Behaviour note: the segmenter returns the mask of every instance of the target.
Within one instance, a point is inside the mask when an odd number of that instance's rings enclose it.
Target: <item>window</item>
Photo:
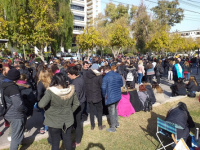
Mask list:
[[[77,20],[84,21],[84,17],[80,16],[74,15],[74,20]]]
[[[83,30],[85,28],[82,26],[74,26],[74,30]]]
[[[197,35],[200,35],[200,32],[197,32]]]
[[[190,33],[186,33],[186,36],[190,35],[188,34]]]
[[[71,4],[71,9],[80,10],[80,11],[84,11],[84,7],[83,6],[79,6],[77,5]]]

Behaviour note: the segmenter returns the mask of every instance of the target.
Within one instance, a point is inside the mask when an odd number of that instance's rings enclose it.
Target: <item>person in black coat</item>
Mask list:
[[[85,81],[85,89],[86,99],[89,105],[90,111],[90,116],[91,130],[94,130],[95,126],[94,117],[95,108],[97,110],[97,114],[98,124],[99,130],[101,130],[105,128],[105,126],[102,126],[102,119],[103,111],[102,98],[101,89],[102,81],[102,77],[100,73],[100,72],[97,71],[97,65],[92,65],[92,67],[86,72]]]
[[[184,83],[182,78],[179,78],[178,81],[179,82],[177,82],[170,87],[172,91],[172,97],[175,96],[183,95],[183,96],[187,95],[186,91],[186,87],[185,83]]]
[[[72,66],[74,67],[69,67],[68,70],[68,76],[72,81],[72,83],[75,87],[75,91],[77,96],[80,103],[80,105],[76,110],[74,113],[74,118],[75,122],[74,124],[76,132],[76,138],[74,146],[75,146],[75,147],[80,145],[82,136],[83,134],[83,129],[81,120],[81,116],[85,106],[86,97],[85,96],[84,80],[83,78],[79,73],[79,71],[77,67],[78,66]]]
[[[19,87],[21,95],[22,98],[25,105],[28,109],[26,115],[28,116],[26,117],[32,116],[33,112],[34,105],[36,101],[36,98],[31,87],[32,86],[27,83],[27,79],[25,74],[21,74],[20,77],[20,78],[16,83]]]
[[[151,86],[151,84],[146,82],[146,83],[143,84],[145,87],[147,91],[147,95],[148,94],[150,99],[153,105],[156,101],[155,95]]]
[[[160,62],[159,60],[156,64],[155,69],[154,67],[155,74],[157,81],[158,84],[160,84],[160,79],[162,75],[162,71],[161,73],[160,71],[162,67],[161,62],[163,61]]]
[[[142,110],[143,110],[143,105],[139,98],[137,91],[137,90],[135,87],[134,89],[130,88],[128,90],[130,97],[130,101],[132,105],[136,112],[138,112]]]
[[[189,93],[190,92],[194,93],[198,90],[197,87],[197,83],[194,76],[190,76],[188,84],[187,83],[186,87]]]
[[[135,88],[135,84],[137,83],[137,76],[136,67],[135,69],[134,64],[130,64],[125,70],[125,74],[124,74],[126,82],[126,85],[129,85],[130,87]]]
[[[178,139],[182,138],[187,142],[188,146],[191,145],[191,141],[188,141],[189,134],[190,130],[190,128],[194,128],[195,126],[194,122],[191,116],[190,115],[190,114],[185,103],[181,102],[179,102],[176,107],[169,110],[166,117],[165,121],[168,121],[176,124],[180,126],[183,129],[178,128],[177,131],[177,137]]]

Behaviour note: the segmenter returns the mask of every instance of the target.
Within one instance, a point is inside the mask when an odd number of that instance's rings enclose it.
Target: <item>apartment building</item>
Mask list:
[[[200,30],[192,30],[188,31],[183,31],[179,32],[182,38],[183,37],[187,38],[191,38],[195,39],[200,38]]]
[[[99,14],[101,13],[101,0],[87,0],[87,24],[93,23],[92,24],[94,23],[94,20],[98,15]]]
[[[96,16],[101,12],[101,0],[72,0],[71,5],[71,10],[74,16],[74,23],[73,38],[73,42],[72,46],[75,46],[76,36],[82,33],[83,33],[84,28],[92,21],[93,21]]]

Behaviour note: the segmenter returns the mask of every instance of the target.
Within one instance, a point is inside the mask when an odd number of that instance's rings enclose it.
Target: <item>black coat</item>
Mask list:
[[[184,83],[182,84],[177,83],[176,86],[177,91],[176,92],[177,95],[187,95],[186,89],[186,85]]]
[[[138,112],[142,110],[143,110],[143,105],[138,96],[137,90],[135,89],[131,90],[128,91],[130,96],[130,101],[136,112]]]
[[[33,112],[34,105],[36,101],[36,96],[34,94],[32,89],[30,85],[26,84],[18,84],[20,90],[21,96],[21,97],[23,100],[24,104],[27,108],[28,109],[26,115],[28,116],[32,116]]]
[[[80,76],[78,77],[73,80],[72,79],[72,83],[75,87],[75,91],[79,101],[80,101],[80,105],[86,101],[85,93],[84,82],[83,77]]]
[[[191,92],[195,91],[196,92],[198,90],[197,87],[193,81],[191,82],[189,82],[186,86],[186,87],[189,92]]]
[[[87,102],[97,103],[101,101],[102,101],[101,87],[102,83],[102,75],[101,77],[100,73],[95,74],[93,70],[92,71],[91,69],[86,72],[85,81],[85,91]]]
[[[183,138],[187,138],[188,135],[189,137],[189,133],[190,129],[188,128],[192,128],[196,126],[195,125],[192,119],[192,118],[187,110],[185,110],[180,107],[175,107],[175,108],[170,110],[168,113],[166,118],[165,121],[168,121],[176,124],[182,127],[184,129],[178,129],[178,133],[177,136],[178,134],[178,139]]]
[[[156,101],[156,99],[153,91],[151,85],[147,84],[146,86],[145,84],[146,91],[147,89],[147,94],[148,94],[153,105]]]
[[[24,118],[27,111],[27,109],[24,104],[23,100],[22,100],[19,88],[14,82],[4,78],[2,86],[4,92],[3,93],[6,103],[8,109],[4,117],[7,119],[20,119]]]

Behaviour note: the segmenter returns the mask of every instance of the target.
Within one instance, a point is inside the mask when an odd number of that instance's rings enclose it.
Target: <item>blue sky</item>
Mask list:
[[[181,23],[177,24],[173,27],[171,28],[171,32],[173,32],[177,30],[180,31],[197,30],[199,29],[200,31],[200,0],[179,0],[180,6],[183,10],[184,8],[184,14],[185,16]],[[116,5],[120,3],[120,2],[123,4],[127,4],[139,6],[139,5],[141,2],[141,0],[113,0],[112,2],[116,4]],[[147,7],[148,13],[152,15],[153,15],[153,13],[150,9],[155,6],[156,6],[157,0],[143,0],[143,2]],[[101,7],[102,13],[103,13],[107,3],[111,2],[111,0],[101,0]],[[192,11],[194,12],[191,12]]]

